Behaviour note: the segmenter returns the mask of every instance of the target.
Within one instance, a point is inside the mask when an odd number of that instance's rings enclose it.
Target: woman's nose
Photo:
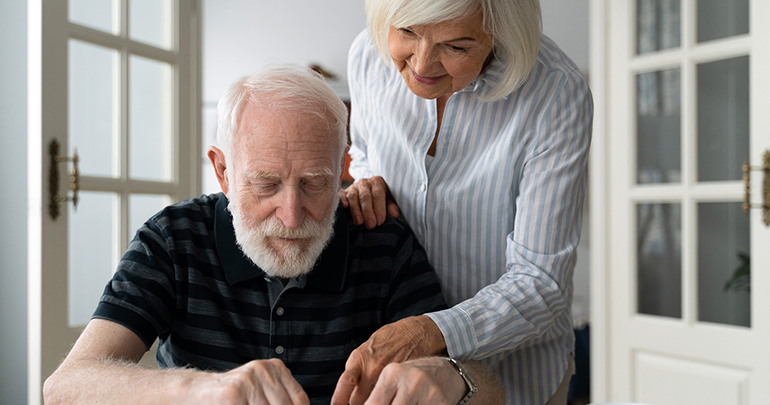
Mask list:
[[[430,47],[423,45],[418,46],[413,55],[412,62],[413,60],[412,66],[413,70],[419,75],[423,76],[427,75],[431,73],[432,66],[435,60],[435,56],[432,49]]]

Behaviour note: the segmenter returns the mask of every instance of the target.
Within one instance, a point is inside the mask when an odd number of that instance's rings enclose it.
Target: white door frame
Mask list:
[[[606,0],[590,0],[589,30],[590,48],[590,66],[589,79],[594,102],[594,115],[592,141],[589,159],[589,186],[590,240],[590,326],[590,393],[592,402],[600,402],[608,400],[608,387],[609,365],[605,350],[608,345],[608,277],[607,264],[609,257],[607,249],[608,223],[606,216],[608,206],[607,174],[608,156],[606,151],[607,105],[606,83],[608,58],[606,50],[608,33],[607,6]]]

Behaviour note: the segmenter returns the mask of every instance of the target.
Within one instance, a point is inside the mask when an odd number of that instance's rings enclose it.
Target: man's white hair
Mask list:
[[[237,124],[247,102],[259,108],[268,109],[277,113],[291,112],[304,115],[310,114],[319,117],[326,125],[326,131],[336,136],[338,143],[338,154],[335,161],[340,161],[347,145],[346,127],[347,123],[347,108],[321,75],[307,67],[293,64],[278,64],[274,65],[265,65],[250,75],[242,77],[230,84],[217,105],[218,117],[217,144],[224,154],[227,163],[231,163],[233,135],[238,131]]]

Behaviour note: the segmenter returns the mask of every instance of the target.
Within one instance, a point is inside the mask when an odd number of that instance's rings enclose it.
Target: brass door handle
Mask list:
[[[72,201],[76,208],[79,199],[78,195],[80,188],[80,173],[78,167],[79,158],[76,149],[72,157],[60,156],[60,144],[55,138],[49,145],[50,164],[49,177],[49,191],[50,195],[49,206],[49,213],[54,221],[60,214],[60,202]],[[59,196],[59,173],[58,164],[62,162],[69,162],[73,162],[73,167],[69,175],[69,189],[73,191],[73,196]]]
[[[763,156],[763,165],[759,167],[754,167],[750,166],[748,158],[744,163],[743,168],[744,196],[743,209],[745,213],[748,213],[751,208],[761,208],[763,211],[763,221],[766,226],[770,226],[770,150],[766,150]],[[763,200],[762,204],[751,204],[750,199],[750,174],[752,170],[757,171],[761,171],[764,173],[763,186]]]

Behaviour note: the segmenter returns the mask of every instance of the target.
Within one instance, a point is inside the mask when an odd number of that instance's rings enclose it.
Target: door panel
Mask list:
[[[636,397],[639,402],[660,405],[703,404],[738,405],[747,405],[748,387],[750,373],[745,370],[719,366],[701,362],[677,359],[648,353],[636,353],[635,359],[635,387],[639,393]]]
[[[80,193],[77,209],[73,206],[69,207],[68,255],[68,276],[67,291],[69,291],[67,305],[69,327],[78,328],[88,323],[105,287],[105,283],[112,275],[116,264],[117,246],[114,217],[118,204],[118,195],[114,193],[87,191]]]
[[[68,132],[69,144],[77,147],[80,155],[88,157],[80,162],[79,168],[83,176],[117,177],[119,168],[117,162],[119,131],[119,105],[117,76],[116,71],[119,61],[119,55],[116,50],[79,40],[71,39],[68,44],[68,62],[69,66],[68,77]],[[99,133],[103,136],[93,136]]]

